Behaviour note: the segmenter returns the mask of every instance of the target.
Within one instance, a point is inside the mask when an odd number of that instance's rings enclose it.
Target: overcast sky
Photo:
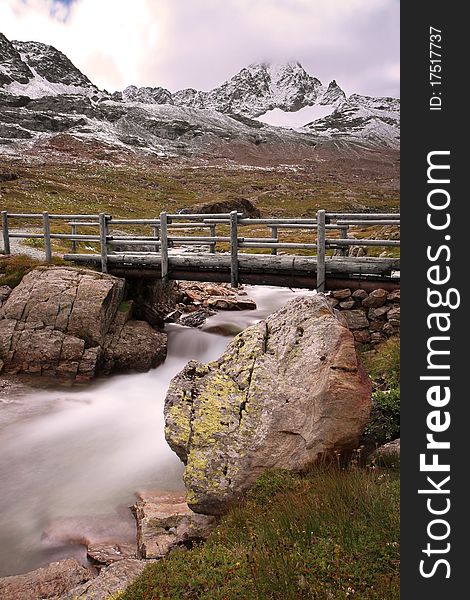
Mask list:
[[[312,74],[325,83],[335,78],[347,93],[399,96],[399,0],[0,0],[0,29],[9,39],[34,40],[53,45],[62,51],[98,86],[113,91],[131,84],[162,86],[174,91],[186,87],[210,90],[252,62],[298,60]]]

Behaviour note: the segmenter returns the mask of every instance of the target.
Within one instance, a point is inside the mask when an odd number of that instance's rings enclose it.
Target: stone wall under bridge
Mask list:
[[[331,306],[339,311],[353,333],[356,342],[367,344],[377,344],[400,332],[400,289],[389,292],[381,288],[377,288],[369,293],[362,289],[352,290],[346,287],[345,289],[335,290],[328,293],[328,300]]]

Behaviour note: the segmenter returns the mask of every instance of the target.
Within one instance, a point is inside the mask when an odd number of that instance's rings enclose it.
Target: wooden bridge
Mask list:
[[[42,213],[1,213],[4,254],[11,254],[11,238],[38,239],[43,242],[46,261],[52,262],[52,241],[57,240],[71,244],[71,252],[63,254],[63,259],[79,264],[99,267],[102,272],[130,278],[150,278],[220,282],[230,282],[235,287],[241,283],[309,288],[321,291],[343,287],[358,288],[382,287],[393,289],[399,286],[400,259],[363,256],[348,256],[350,246],[365,248],[399,246],[401,241],[394,239],[357,238],[351,236],[372,227],[400,227],[400,215],[395,213],[334,213],[318,210],[315,218],[247,218],[236,211],[224,214],[161,213],[159,217],[144,219],[120,219],[103,213],[94,215],[73,214],[65,215]],[[282,239],[289,230],[313,237],[306,242],[290,242]],[[248,231],[248,237],[242,236],[244,228],[268,233],[264,236],[256,237]],[[25,231],[21,224],[26,222],[28,226],[39,221],[38,225],[32,231]],[[86,253],[78,252],[79,245],[88,244]],[[132,228],[133,232],[123,233],[122,228]],[[71,231],[63,233],[64,225]]]

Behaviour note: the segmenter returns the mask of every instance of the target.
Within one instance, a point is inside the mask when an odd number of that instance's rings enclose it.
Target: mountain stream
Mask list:
[[[209,318],[201,329],[168,324],[168,357],[162,365],[144,374],[116,375],[85,386],[63,387],[57,382],[42,389],[35,388],[0,400],[0,576],[22,573],[71,555],[86,563],[86,540],[98,542],[114,538],[132,543],[135,539],[135,524],[128,507],[133,504],[138,490],[183,490],[182,477],[183,465],[167,445],[164,436],[163,404],[170,380],[192,359],[208,362],[219,357],[234,335],[282,306],[295,295],[310,293],[282,288],[246,287],[247,294],[257,302],[257,310],[234,312],[222,311]]]

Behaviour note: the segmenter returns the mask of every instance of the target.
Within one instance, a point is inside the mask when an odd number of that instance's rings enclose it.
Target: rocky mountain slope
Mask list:
[[[308,74],[299,63],[290,63],[279,65],[258,63],[243,69],[229,80],[220,86],[209,91],[201,91],[191,88],[180,90],[173,94],[167,89],[160,87],[137,87],[132,85],[113,95],[114,100],[139,102],[147,104],[167,104],[204,110],[210,110],[230,114],[236,114],[254,118],[276,108],[289,112],[296,111],[304,107],[316,104],[327,105],[337,105],[347,97],[334,80],[326,87],[316,78]]]
[[[10,41],[0,32],[0,89],[8,94],[17,95],[25,95],[31,98],[43,97],[48,95],[69,94],[87,95],[99,93],[97,87],[82,73],[75,66],[63,53],[51,46],[37,42]]]
[[[348,97],[334,80],[327,87],[309,73],[298,63],[275,65],[263,63],[250,65],[220,86],[210,91],[187,89],[173,93],[161,87],[129,87],[113,94],[100,90],[59,51],[42,43],[10,41],[0,33],[0,152],[11,154],[47,146],[53,138],[83,140],[133,152],[143,151],[165,156],[186,156],[193,157],[218,156],[232,160],[264,155],[266,160],[309,155],[316,145],[339,141],[360,146],[397,148],[399,144],[399,101],[391,98],[372,98],[356,95]],[[331,107],[331,114],[294,129],[277,127],[260,122],[257,118],[274,110],[290,113],[312,106]]]
[[[365,141],[378,145],[388,144],[393,147],[399,147],[400,133],[400,103],[398,99],[389,97],[375,98],[353,94],[339,103],[335,111],[323,118],[314,121],[305,125],[305,129],[320,135],[326,135],[334,139],[338,138],[344,140],[361,138]]]

